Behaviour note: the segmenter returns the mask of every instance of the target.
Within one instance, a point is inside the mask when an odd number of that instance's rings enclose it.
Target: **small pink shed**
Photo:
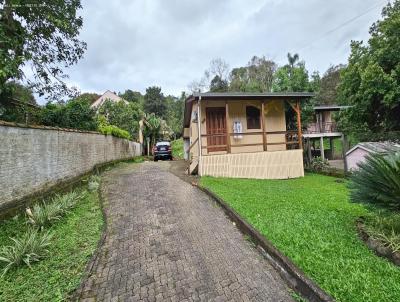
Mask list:
[[[348,171],[358,169],[358,164],[365,161],[365,157],[369,155],[377,153],[381,154],[385,154],[391,152],[400,152],[400,145],[396,143],[390,142],[363,142],[356,145],[346,153],[346,157],[347,167]]]

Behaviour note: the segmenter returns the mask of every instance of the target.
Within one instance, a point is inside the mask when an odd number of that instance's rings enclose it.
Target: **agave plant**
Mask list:
[[[349,187],[351,192],[351,197],[352,201],[370,204],[391,209],[400,209],[400,152],[387,155],[381,155],[377,154],[367,157],[364,163],[359,164],[359,169],[352,175]]]
[[[2,276],[7,273],[7,271],[14,267],[17,267],[24,264],[31,268],[31,263],[39,261],[43,258],[48,254],[48,248],[51,242],[52,235],[48,232],[40,232],[36,229],[28,228],[30,229],[19,238],[11,238],[13,244],[8,246],[4,246],[0,251],[0,262],[2,262],[6,265],[4,266]]]

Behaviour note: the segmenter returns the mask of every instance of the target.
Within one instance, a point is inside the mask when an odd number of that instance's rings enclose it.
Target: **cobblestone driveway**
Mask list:
[[[162,168],[162,163],[147,163],[133,165],[122,165],[106,173],[103,179],[102,190],[106,200],[105,207],[107,219],[107,236],[93,267],[92,273],[78,294],[81,300],[90,301],[293,301],[285,284],[278,274],[269,264],[250,244],[209,197],[199,190]]]

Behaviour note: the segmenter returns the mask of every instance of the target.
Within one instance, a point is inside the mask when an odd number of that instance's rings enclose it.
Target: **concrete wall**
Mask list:
[[[350,170],[354,170],[358,169],[358,168],[357,164],[365,161],[365,157],[369,155],[369,153],[365,150],[360,148],[356,148],[354,151],[347,155],[346,154],[347,169]]]
[[[123,159],[127,159],[141,154],[140,145],[130,141],[100,134],[95,132],[87,132],[47,127],[39,128],[25,128],[1,124],[0,126],[0,211],[12,207],[14,203],[30,195],[44,191],[61,182],[70,180],[90,171],[95,165]]]

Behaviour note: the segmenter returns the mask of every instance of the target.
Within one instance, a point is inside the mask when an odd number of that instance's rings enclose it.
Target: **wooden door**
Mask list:
[[[226,126],[226,113],[224,107],[210,107],[206,109],[206,120],[207,142],[207,148],[208,152],[225,151],[227,150],[227,144],[226,135],[227,131]]]

